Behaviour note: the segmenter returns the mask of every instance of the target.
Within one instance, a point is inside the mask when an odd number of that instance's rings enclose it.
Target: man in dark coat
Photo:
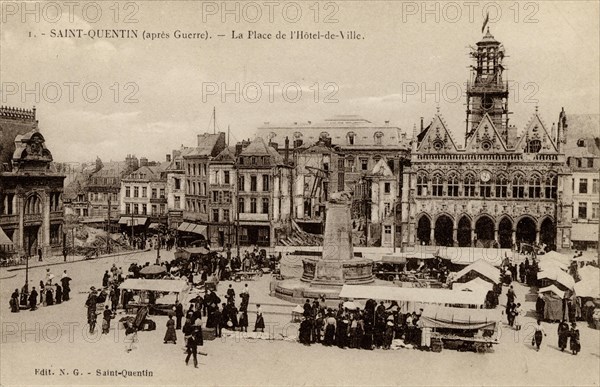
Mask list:
[[[568,323],[563,319],[562,322],[559,323],[558,328],[558,346],[562,352],[567,347],[567,343],[569,336],[570,331]]]
[[[175,308],[176,324],[176,329],[181,329],[181,326],[182,318],[184,314],[183,310],[183,306],[178,300]]]
[[[544,318],[544,315],[545,301],[542,294],[539,294],[537,299],[536,302],[536,308],[537,318],[541,320]]]
[[[186,335],[186,344],[187,350],[186,365],[187,365],[191,356],[193,356],[194,362],[194,366],[197,368],[198,361],[197,363],[198,346],[202,346],[203,344],[202,328],[199,322],[191,326],[188,330],[189,334]]]
[[[235,299],[235,290],[233,289],[231,284],[229,284],[229,286],[227,290],[227,298],[229,303],[234,303]]]
[[[37,309],[36,304],[37,306],[37,299],[38,293],[35,288],[34,286],[29,296],[29,300],[30,310],[33,311]]]

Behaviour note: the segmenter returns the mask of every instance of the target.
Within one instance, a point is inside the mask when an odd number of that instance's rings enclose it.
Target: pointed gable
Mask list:
[[[532,153],[558,153],[556,145],[550,136],[537,112],[531,118],[521,136],[515,147],[515,152]]]
[[[475,130],[471,135],[465,148],[466,152],[480,153],[481,152],[506,152],[507,148],[505,144],[488,114],[486,113]]]
[[[372,176],[373,175],[387,177],[394,177],[394,173],[392,172],[385,159],[381,158],[376,164],[371,171]]]
[[[423,153],[454,153],[458,150],[454,140],[448,131],[444,121],[440,114],[436,114],[433,121],[429,126],[420,143],[418,148],[418,152]]]

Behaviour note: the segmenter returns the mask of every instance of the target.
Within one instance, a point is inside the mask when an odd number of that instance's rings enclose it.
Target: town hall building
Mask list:
[[[562,125],[550,128],[543,122],[536,108],[520,136],[516,127],[509,124],[508,85],[503,78],[504,47],[490,34],[489,29],[471,54],[475,61],[467,88],[467,115],[464,141],[454,138],[439,110],[427,127],[422,126],[412,143],[411,165],[408,171],[410,184],[405,196],[409,210],[403,220],[406,226],[402,232],[402,246],[421,245],[491,247],[510,248],[521,243],[541,243],[558,248],[569,248],[572,208],[570,174],[561,145],[565,135]]]

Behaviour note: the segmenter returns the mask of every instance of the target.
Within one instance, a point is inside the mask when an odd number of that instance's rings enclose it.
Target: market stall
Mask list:
[[[484,352],[494,344],[498,344],[498,329],[500,318],[499,312],[496,310],[441,307],[425,307],[420,319],[423,332],[423,337],[432,339],[430,343],[425,342],[424,345],[437,347],[441,350],[438,343],[441,341],[445,347],[452,347],[461,350],[474,350],[478,352]]]
[[[490,291],[494,289],[494,284],[491,283],[481,278],[478,277],[468,282],[463,283],[459,282],[454,282],[452,285],[452,289],[455,290],[481,292],[486,292]]]
[[[127,279],[119,286],[125,290],[130,290],[134,293],[132,301],[128,303],[128,310],[138,309],[143,306],[148,306],[151,313],[158,314],[162,314],[167,313],[172,310],[177,301],[183,303],[186,301],[190,288],[189,284],[185,280],[153,279]]]
[[[389,286],[343,285],[342,289],[339,296],[341,299],[354,300],[366,300],[371,299],[381,301],[397,301],[401,307],[403,312],[408,312],[417,311],[427,305],[456,306],[466,308],[481,308],[484,306],[486,293],[481,291],[471,292],[466,292],[455,290],[424,288],[413,288]]]
[[[567,273],[556,267],[550,267],[545,269],[538,273],[538,280],[540,281],[541,287],[545,287],[550,285],[554,285],[562,290],[572,290],[575,284],[575,281],[572,276]]]
[[[494,285],[500,284],[500,279],[501,275],[500,270],[495,267],[483,259],[481,259],[469,265],[452,276],[453,278],[453,282],[466,283],[478,278]]]

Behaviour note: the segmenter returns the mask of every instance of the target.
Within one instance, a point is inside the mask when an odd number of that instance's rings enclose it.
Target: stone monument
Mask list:
[[[348,193],[335,193],[327,204],[326,209],[325,229],[322,254],[318,256],[306,256],[297,251],[298,258],[302,257],[303,273],[299,281],[292,279],[278,282],[275,287],[275,296],[297,302],[307,298],[314,298],[324,294],[327,299],[337,299],[343,285],[348,284],[359,285],[370,284],[374,282],[374,277],[372,272],[373,260],[353,256],[352,231],[350,211],[350,199]]]

